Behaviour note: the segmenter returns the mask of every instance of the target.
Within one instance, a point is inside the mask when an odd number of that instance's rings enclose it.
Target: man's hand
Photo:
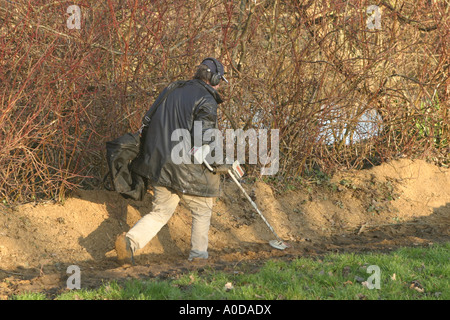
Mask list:
[[[236,160],[233,164],[229,164],[219,165],[219,166],[212,168],[214,169],[214,173],[223,174],[225,174],[229,172],[230,171],[233,173],[236,178],[241,178],[245,173],[243,169],[240,165],[238,161]]]
[[[232,168],[232,165],[226,164],[222,164],[224,165],[221,165],[213,167],[214,170],[213,173],[218,174],[227,174],[229,170],[233,169]]]

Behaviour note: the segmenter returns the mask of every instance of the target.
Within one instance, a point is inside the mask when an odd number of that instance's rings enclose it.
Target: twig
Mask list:
[[[38,25],[34,23],[30,20],[27,20],[28,23],[38,28],[39,29],[43,29],[63,37],[76,41],[80,41],[80,40],[74,37],[64,33],[58,31],[51,28],[47,26],[42,25]],[[89,45],[95,48],[99,48],[106,51],[119,55],[123,55],[123,52],[111,49],[97,43],[93,43]],[[0,11],[1,10],[8,13],[10,11],[3,7],[0,7]]]

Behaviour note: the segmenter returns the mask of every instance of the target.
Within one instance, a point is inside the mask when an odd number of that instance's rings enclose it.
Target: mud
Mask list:
[[[74,265],[81,267],[81,288],[92,288],[110,280],[142,279],[151,277],[170,278],[192,270],[218,269],[231,272],[243,267],[256,269],[269,259],[292,259],[302,256],[315,256],[333,252],[352,252],[387,251],[403,246],[422,246],[450,240],[450,170],[426,162],[401,159],[366,170],[341,172],[325,183],[311,183],[298,190],[278,193],[262,181],[242,184],[279,236],[290,244],[291,248],[282,251],[272,248],[268,243],[274,236],[232,180],[222,183],[222,196],[215,201],[209,238],[210,258],[204,262],[187,262],[190,245],[190,212],[182,202],[169,222],[151,242],[137,253],[135,266],[119,266],[113,247],[116,236],[129,228],[151,210],[152,190],[141,202],[125,199],[113,192],[102,190],[77,190],[62,204],[50,203],[28,204],[13,208],[0,206],[0,299],[7,299],[15,294],[26,292],[43,292],[50,298],[66,290],[67,266]]]

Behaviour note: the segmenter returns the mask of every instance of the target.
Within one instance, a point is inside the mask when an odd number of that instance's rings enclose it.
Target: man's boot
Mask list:
[[[135,264],[132,250],[130,246],[130,242],[128,238],[126,237],[126,233],[124,232],[117,237],[115,244],[115,250],[117,255],[118,261],[121,265],[128,264],[136,265]]]

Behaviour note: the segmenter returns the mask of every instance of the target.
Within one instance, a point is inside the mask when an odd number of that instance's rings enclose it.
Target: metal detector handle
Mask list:
[[[241,190],[244,194],[247,199],[252,205],[257,212],[270,230],[275,236],[278,242],[274,244],[275,241],[270,241],[269,244],[274,247],[278,249],[283,250],[288,247],[283,241],[277,234],[253,201],[239,182],[237,178],[241,178],[244,174],[244,171],[237,160],[232,164],[231,169],[228,169],[228,173],[232,179]],[[216,172],[209,164],[206,160],[206,156],[209,152],[209,145],[202,146],[200,153],[198,152],[200,148],[196,149],[194,147],[191,151],[197,161],[204,164],[212,172]]]

